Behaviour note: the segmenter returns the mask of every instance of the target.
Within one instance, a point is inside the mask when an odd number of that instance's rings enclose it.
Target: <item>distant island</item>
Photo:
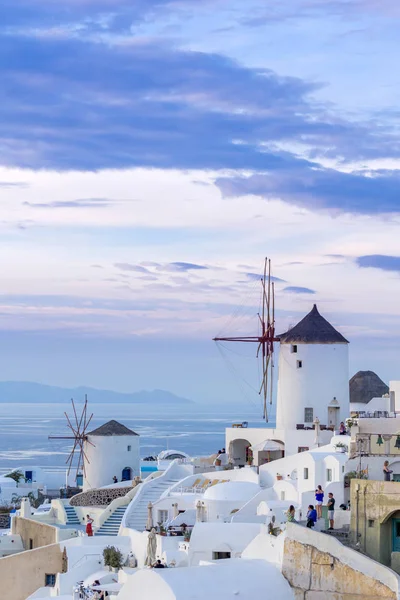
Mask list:
[[[67,388],[52,386],[31,382],[4,381],[6,382],[0,382],[0,403],[64,403],[69,402],[72,398],[76,401],[82,401],[87,394],[90,403],[114,403],[137,404],[166,405],[187,405],[194,404],[193,401],[176,395],[170,392],[163,390],[141,391],[129,393],[124,393],[87,387]]]

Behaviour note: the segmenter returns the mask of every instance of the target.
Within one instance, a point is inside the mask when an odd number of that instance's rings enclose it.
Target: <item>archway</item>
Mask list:
[[[122,481],[128,481],[132,479],[132,469],[129,467],[125,467],[122,472],[121,482]]]
[[[244,439],[236,439],[231,442],[231,450],[230,448],[231,457],[235,466],[244,466],[247,462],[250,457],[252,458],[252,452],[250,449],[251,444],[248,440]]]

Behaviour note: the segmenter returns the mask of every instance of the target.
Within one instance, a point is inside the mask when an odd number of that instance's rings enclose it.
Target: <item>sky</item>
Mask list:
[[[229,347],[220,353],[211,339],[218,334],[255,332],[264,257],[270,257],[275,280],[277,329],[283,331],[303,317],[314,305],[350,340],[350,375],[360,369],[374,369],[385,381],[400,379],[400,195],[400,168],[398,47],[400,6],[397,0],[212,0],[19,0],[3,0],[0,33],[0,198],[1,204],[0,355],[2,380],[30,380],[69,387],[87,385],[124,391],[162,388],[200,402],[252,402],[242,388],[256,388],[255,348]]]

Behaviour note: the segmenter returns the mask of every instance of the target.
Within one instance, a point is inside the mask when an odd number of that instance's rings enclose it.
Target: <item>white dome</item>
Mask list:
[[[248,501],[260,491],[259,485],[249,482],[240,482],[232,481],[234,482],[219,483],[207,489],[204,494],[204,500],[233,501]]]

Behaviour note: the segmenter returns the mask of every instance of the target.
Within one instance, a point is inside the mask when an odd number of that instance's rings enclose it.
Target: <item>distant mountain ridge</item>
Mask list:
[[[0,382],[0,403],[62,403],[69,402],[72,398],[76,401],[82,401],[87,394],[88,400],[92,403],[119,403],[142,404],[165,405],[176,405],[193,404],[193,401],[176,395],[170,392],[158,389],[150,391],[145,390],[131,393],[125,393],[82,386],[75,388],[66,388],[30,382],[4,381]]]

